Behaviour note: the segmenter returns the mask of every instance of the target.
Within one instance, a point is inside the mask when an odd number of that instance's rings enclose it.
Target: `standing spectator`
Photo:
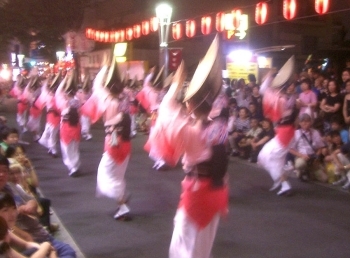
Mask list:
[[[305,113],[309,114],[312,119],[314,119],[316,106],[317,106],[317,97],[315,93],[311,90],[311,83],[312,83],[310,79],[305,79],[301,81],[301,88],[302,92],[299,94],[299,98],[297,100],[297,106],[300,110],[299,112],[299,116]]]
[[[323,111],[324,126],[323,128],[324,132],[330,131],[330,121],[332,116],[336,114],[342,114],[342,106],[343,100],[339,91],[339,87],[336,82],[335,80],[330,80],[327,87],[328,91],[328,95],[321,102],[320,106],[322,113]]]
[[[262,99],[262,97],[259,92],[259,87],[260,86],[256,85],[252,87],[251,103],[254,103],[256,107],[256,111],[258,116],[263,117]]]
[[[248,109],[244,107],[241,107],[239,111],[239,116],[235,120],[233,126],[233,128],[228,128],[229,132],[229,141],[231,149],[231,155],[234,156],[238,156],[239,154],[237,143],[244,137],[245,133],[247,133],[250,128],[250,122]]]

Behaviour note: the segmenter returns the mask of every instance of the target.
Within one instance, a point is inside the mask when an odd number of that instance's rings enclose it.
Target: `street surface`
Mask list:
[[[172,232],[172,224],[179,198],[181,181],[183,177],[181,166],[165,171],[156,171],[152,169],[152,162],[142,147],[148,136],[139,133],[132,141],[133,146],[132,155],[126,174],[127,188],[131,195],[130,204],[133,220],[129,222],[114,221],[115,204],[114,200],[95,198],[96,173],[103,149],[104,131],[101,122],[92,127],[93,140],[81,142],[81,156],[82,164],[79,176],[75,178],[70,178],[61,158],[53,158],[47,154],[45,149],[35,142],[26,147],[28,156],[32,159],[39,177],[41,193],[51,199],[54,212],[53,220],[60,221],[62,229],[56,236],[78,248],[78,257],[97,258],[166,258]],[[289,197],[280,197],[268,191],[272,184],[268,174],[255,165],[236,158],[230,158],[229,170],[230,180],[230,204],[228,216],[221,220],[213,250],[213,258],[250,258],[305,257],[309,258],[350,257],[349,241],[350,237],[350,196],[348,192],[326,185],[300,182],[296,179],[291,180],[295,193]],[[8,124],[14,125],[15,113],[2,113],[8,117]],[[30,140],[30,135],[26,134],[26,139]]]

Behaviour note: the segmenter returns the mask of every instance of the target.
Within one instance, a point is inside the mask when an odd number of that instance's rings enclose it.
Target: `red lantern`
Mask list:
[[[255,19],[256,23],[260,25],[265,23],[267,20],[268,8],[268,4],[265,2],[260,2],[256,5],[255,14]]]
[[[330,2],[329,4],[329,0],[315,0],[315,9],[318,14],[322,14],[321,15],[326,13],[327,11],[328,13]]]
[[[234,29],[238,29],[240,25],[240,18],[242,14],[242,13],[241,9],[233,9],[231,13],[232,13],[232,18]]]
[[[139,38],[141,35],[141,25],[137,24],[138,25],[134,25],[133,28],[133,37],[135,38]]]
[[[120,40],[120,32],[119,31],[115,31],[114,34],[115,42],[119,42]]]
[[[91,36],[91,28],[87,28],[86,31],[85,36],[87,37],[85,38],[90,38]]]
[[[283,15],[285,19],[290,20],[294,18],[295,18],[296,14],[297,5],[296,0],[284,0],[283,3]]]
[[[212,18],[209,16],[205,16],[201,18],[201,32],[205,35],[207,35],[211,33],[212,27]]]
[[[178,22],[176,22],[172,24],[172,35],[173,39],[178,40],[182,38],[183,33],[181,24]]]
[[[124,42],[125,40],[126,35],[124,34],[126,34],[125,31],[126,30],[120,30],[119,33],[119,42]]]
[[[224,12],[220,12],[216,14],[216,29],[219,33],[220,32],[224,31],[225,27],[225,14]]]
[[[132,40],[133,36],[133,29],[129,27],[129,28],[126,29],[126,35],[125,36],[126,40]]]
[[[109,35],[110,42],[114,43],[115,41],[115,31],[111,31],[110,30]]]
[[[101,40],[100,39],[100,31],[96,31],[95,34],[95,38],[93,38],[97,41]]]
[[[141,24],[141,27],[142,35],[148,35],[150,31],[150,23],[147,19],[147,21],[143,21]]]
[[[196,32],[196,27],[195,20],[187,20],[186,23],[186,36],[190,38],[194,37],[194,36]]]
[[[110,42],[109,32],[105,32],[104,37],[104,42]]]
[[[153,33],[154,32],[158,30],[158,24],[159,22],[157,17],[152,17],[150,20],[150,29]]]

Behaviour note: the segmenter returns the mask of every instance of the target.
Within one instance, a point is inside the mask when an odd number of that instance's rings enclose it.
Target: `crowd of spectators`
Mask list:
[[[334,78],[315,70],[308,72],[302,72],[293,76],[293,80],[289,80],[287,84],[282,87],[281,91],[287,96],[288,102],[294,103],[298,113],[298,117],[296,121],[296,130],[293,143],[290,147],[290,152],[286,161],[285,169],[295,172],[300,180],[315,180],[341,186],[345,189],[350,189],[350,160],[348,154],[350,150],[349,136],[350,122],[350,68],[342,70],[341,78]],[[263,108],[263,99],[259,92],[259,88],[255,76],[250,74],[247,82],[243,79],[235,80],[223,79],[223,93],[227,98],[229,113],[228,124],[229,138],[227,148],[228,155],[240,157],[254,163],[257,162],[257,157],[264,144],[274,137],[274,124],[268,119],[264,117]]]

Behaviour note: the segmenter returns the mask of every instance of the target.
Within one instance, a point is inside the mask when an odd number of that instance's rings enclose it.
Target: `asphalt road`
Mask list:
[[[173,219],[179,199],[180,185],[183,175],[180,167],[160,172],[152,170],[152,162],[142,148],[148,136],[139,133],[132,141],[133,146],[132,155],[126,175],[128,191],[132,194],[130,205],[132,210],[133,220],[129,222],[114,221],[115,201],[108,199],[99,199],[95,197],[96,175],[98,164],[102,154],[104,132],[100,123],[93,126],[92,132],[94,137],[91,141],[80,143],[82,164],[80,175],[76,178],[69,178],[67,170],[59,157],[55,159],[46,154],[46,150],[36,143],[31,143],[27,148],[27,152],[35,166],[39,177],[41,193],[52,200],[56,218],[62,225],[61,231],[57,236],[77,247],[79,257],[134,258],[166,258],[171,237]],[[350,193],[326,185],[311,183],[302,183],[295,179],[290,180],[295,191],[292,197],[281,197],[268,191],[272,184],[268,174],[255,165],[232,157],[229,165],[230,185],[230,204],[228,216],[221,221],[213,249],[213,257],[220,258],[245,257],[249,258],[304,257],[317,258],[342,257],[350,257],[349,241],[350,237]],[[14,113],[5,113],[9,120],[9,124],[14,123]],[[28,133],[25,138],[31,139]]]

